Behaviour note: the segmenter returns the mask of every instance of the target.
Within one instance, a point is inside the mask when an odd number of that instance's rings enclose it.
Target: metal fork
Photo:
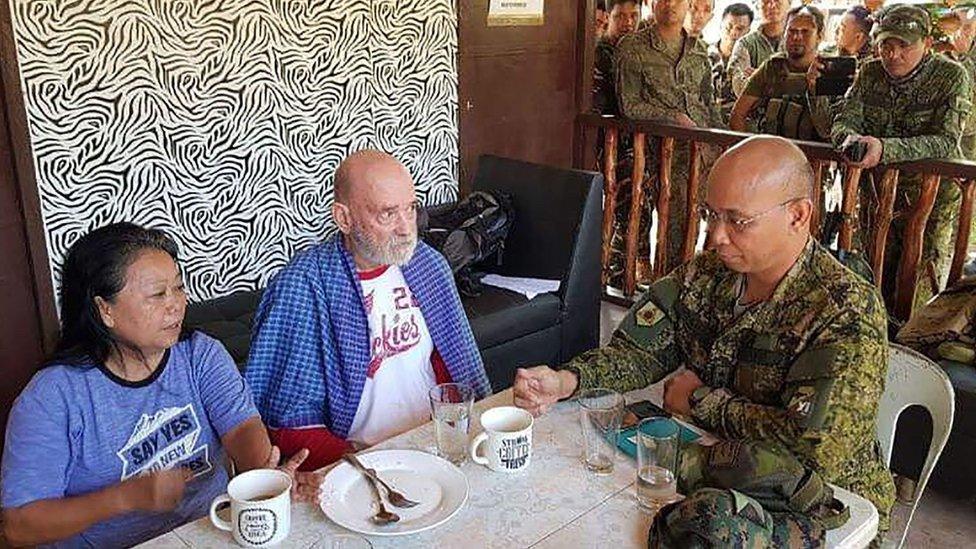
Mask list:
[[[378,477],[375,470],[367,467],[359,461],[355,455],[350,453],[345,455],[348,461],[361,472],[374,482],[382,486],[386,490],[389,503],[395,507],[402,508],[412,508],[420,503],[407,498],[400,492],[394,489],[387,483]]]
[[[384,504],[380,489],[375,481],[373,475],[369,475],[355,457],[350,454],[347,454],[342,457],[355,468],[366,476],[368,483],[375,495],[378,505],[378,512],[370,519],[374,524],[383,525],[399,521],[400,517],[396,514],[387,510]]]

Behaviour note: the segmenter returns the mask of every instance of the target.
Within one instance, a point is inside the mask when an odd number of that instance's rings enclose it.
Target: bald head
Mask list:
[[[334,189],[336,201],[342,203],[347,203],[360,191],[369,192],[407,181],[413,186],[409,172],[396,158],[385,152],[372,149],[366,149],[351,154],[342,161],[335,173],[334,180]]]
[[[367,269],[380,265],[402,265],[411,259],[417,240],[417,203],[413,181],[407,169],[395,158],[387,153],[375,150],[363,150],[350,155],[340,165],[335,174],[334,181],[335,198],[332,209],[333,218],[338,228],[345,236],[345,242],[358,268]]]
[[[729,149],[718,159],[710,173],[709,186],[720,185],[730,185],[745,196],[760,196],[772,193],[777,197],[777,202],[795,198],[812,198],[815,181],[815,177],[809,162],[801,149],[789,141],[780,137],[765,135],[758,135],[746,139]]]

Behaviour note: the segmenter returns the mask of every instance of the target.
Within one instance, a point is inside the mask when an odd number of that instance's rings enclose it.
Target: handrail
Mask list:
[[[677,143],[688,142],[692,152],[689,159],[685,214],[689,233],[682,235],[681,258],[686,261],[693,255],[697,231],[697,194],[704,177],[696,151],[704,143],[726,148],[754,134],[717,129],[686,127],[657,122],[633,120],[593,114],[580,114],[577,118],[578,133],[585,141],[587,128],[603,128],[605,156],[619,152],[621,134],[630,132],[636,145],[631,180],[632,200],[628,218],[624,272],[624,295],[631,298],[636,288],[636,263],[645,179],[645,144],[655,143],[658,162],[656,174],[661,187],[655,206],[658,216],[655,255],[651,272],[654,278],[662,276],[674,265],[668,265],[667,250],[671,186],[671,170]],[[957,160],[923,160],[885,165],[875,169],[878,178],[879,202],[872,234],[861,237],[862,251],[874,270],[878,287],[882,287],[885,246],[894,213],[899,176],[903,174],[918,174],[922,176],[920,195],[906,215],[902,253],[895,274],[893,305],[895,316],[906,320],[912,311],[921,262],[924,230],[940,184],[947,182],[961,187],[963,196],[956,228],[948,284],[953,284],[960,278],[967,253],[973,209],[976,205],[976,162]],[[854,226],[862,170],[848,165],[842,155],[827,143],[792,140],[806,154],[819,182],[825,166],[834,161],[844,168],[841,205],[842,219],[838,243],[842,249],[850,250],[853,243]],[[616,157],[598,159],[605,176],[604,226],[604,276],[608,266],[610,241],[618,183],[616,176]],[[816,235],[823,217],[820,207],[819,186],[811,228]],[[581,156],[576,163],[584,163]]]
[[[728,147],[756,134],[709,128],[690,128],[658,122],[634,120],[588,113],[577,115],[577,123],[589,127],[615,128],[629,132],[642,133],[659,137],[672,137],[682,141],[692,141]],[[976,162],[961,160],[938,160],[932,159],[884,165],[888,168],[895,168],[904,173],[937,173],[944,177],[967,179],[976,179]],[[841,162],[845,161],[844,157],[829,144],[810,141],[790,140],[800,147],[810,159]]]

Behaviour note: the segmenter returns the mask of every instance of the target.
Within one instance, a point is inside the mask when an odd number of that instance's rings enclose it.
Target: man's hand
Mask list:
[[[692,128],[696,128],[697,125],[690,117],[683,113],[680,113],[675,116],[674,120],[675,124],[683,127]]]
[[[816,80],[819,78],[824,67],[820,57],[818,55],[810,65],[806,73],[807,88],[810,95],[816,95]]]
[[[125,481],[119,486],[121,493],[124,509],[151,512],[166,512],[175,509],[182,500],[186,483],[192,478],[192,472],[182,467],[178,467],[135,477]]]
[[[271,452],[264,468],[275,468],[289,475],[293,480],[292,499],[296,501],[318,503],[321,486],[325,473],[313,472],[301,472],[297,470],[309,455],[308,449],[303,449],[296,453],[283,464],[279,466],[280,456],[280,449],[276,446],[272,446]]]
[[[573,394],[578,383],[576,376],[570,371],[555,371],[547,366],[543,365],[531,368],[517,370],[513,386],[514,400],[515,405],[528,411],[535,416],[543,414],[556,402]]]
[[[689,370],[684,370],[666,381],[664,389],[664,406],[665,410],[671,413],[686,416],[691,416],[691,408],[689,400],[692,393],[698,388],[704,385],[703,383],[695,373]]]
[[[850,162],[849,165],[864,169],[869,169],[873,168],[879,164],[883,153],[883,145],[879,138],[871,136],[865,136],[853,135],[847,137],[842,145],[842,149],[853,142],[858,141],[864,142],[867,146],[867,150],[864,156],[860,162]]]

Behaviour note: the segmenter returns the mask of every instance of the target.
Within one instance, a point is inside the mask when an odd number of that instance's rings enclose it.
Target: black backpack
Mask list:
[[[425,242],[439,251],[447,260],[455,276],[459,291],[462,295],[473,297],[480,294],[482,287],[480,280],[484,275],[475,270],[478,265],[492,256],[496,256],[496,264],[500,266],[503,255],[505,240],[514,222],[514,210],[511,195],[498,191],[476,191],[454,205],[431,208],[420,222],[422,238]]]

